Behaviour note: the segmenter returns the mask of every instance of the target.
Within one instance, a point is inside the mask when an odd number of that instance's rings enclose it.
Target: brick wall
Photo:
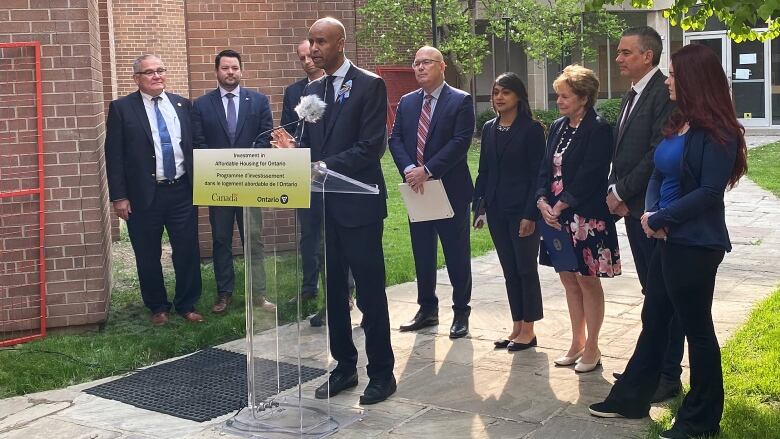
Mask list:
[[[42,76],[43,80],[45,201],[46,220],[45,229],[45,251],[47,274],[48,323],[50,327],[92,324],[105,320],[111,269],[109,216],[102,145],[104,137],[103,88],[99,10],[98,0],[4,0],[0,9],[0,42],[40,41],[42,45]],[[15,127],[5,127],[11,135]]]
[[[135,91],[137,87],[132,78],[132,62],[142,54],[149,53],[157,55],[162,59],[168,69],[167,78],[167,89],[171,92],[189,97],[187,49],[185,34],[185,19],[184,0],[112,0],[117,87],[118,95],[123,96]]]

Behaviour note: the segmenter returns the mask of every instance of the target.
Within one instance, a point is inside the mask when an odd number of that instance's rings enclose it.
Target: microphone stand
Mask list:
[[[273,131],[278,129],[293,125],[294,124],[298,124],[305,120],[303,119],[305,118],[300,118],[300,119],[284,124],[262,132],[256,137],[252,143],[252,148],[256,147],[256,146],[261,139],[263,137],[267,135]]]

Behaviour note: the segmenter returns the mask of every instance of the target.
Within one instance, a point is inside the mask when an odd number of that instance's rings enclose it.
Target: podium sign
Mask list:
[[[197,205],[251,207],[297,208],[308,208],[310,204],[310,183],[311,177],[309,149],[285,149],[265,148],[259,149],[236,148],[232,149],[197,149],[193,150],[194,177],[193,203]]]

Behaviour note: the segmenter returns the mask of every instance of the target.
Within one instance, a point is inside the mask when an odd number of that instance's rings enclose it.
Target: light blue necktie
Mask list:
[[[159,96],[153,98],[158,129],[160,139],[163,158],[164,177],[169,180],[174,180],[176,176],[176,169],[174,153],[171,137],[168,130],[167,125],[159,108],[159,102],[162,98]]]
[[[235,137],[237,124],[235,102],[234,104],[233,97],[236,96],[232,93],[226,93],[225,96],[227,99],[227,112],[226,116],[229,135],[231,146],[235,141]]]

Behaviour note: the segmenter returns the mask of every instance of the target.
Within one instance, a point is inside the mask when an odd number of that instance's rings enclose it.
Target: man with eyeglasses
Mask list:
[[[261,93],[241,86],[242,70],[241,54],[233,50],[227,49],[218,53],[215,58],[215,71],[218,87],[195,100],[192,111],[193,139],[196,148],[252,148],[255,141],[259,147],[269,147],[270,135],[258,138],[260,134],[273,128],[273,120],[268,98]],[[242,207],[224,206],[209,206],[209,219],[211,227],[213,250],[213,263],[217,294],[212,310],[216,314],[224,313],[231,303],[235,285],[235,278],[232,248],[234,226],[237,222],[240,239],[244,243],[244,211]],[[266,298],[266,284],[264,262],[264,246],[262,240],[262,208],[249,208],[248,213],[251,230],[250,247],[252,254],[252,294],[254,305],[268,311],[275,311],[275,305]]]
[[[389,148],[402,178],[416,192],[423,193],[423,183],[431,179],[441,179],[454,213],[452,218],[413,223],[409,223],[417,280],[419,309],[412,320],[400,326],[400,331],[413,331],[438,324],[438,299],[435,293],[436,285],[437,235],[441,242],[452,289],[454,319],[449,332],[450,338],[460,338],[468,335],[472,284],[470,250],[469,205],[474,189],[467,161],[467,154],[475,129],[475,119],[472,97],[467,93],[449,86],[444,80],[445,65],[440,50],[426,45],[418,50],[412,65],[416,79],[421,88],[405,95],[400,99],[389,143]]]
[[[142,55],[133,62],[133,78],[138,87],[137,91],[110,103],[106,124],[105,155],[110,200],[117,215],[126,221],[131,242],[135,255],[142,299],[145,305],[152,312],[151,321],[154,325],[164,325],[172,308],[188,322],[203,322],[203,317],[194,309],[201,293],[200,257],[197,232],[197,212],[192,203],[192,179],[193,175],[192,142],[190,131],[190,102],[181,96],[166,92],[166,69],[161,59],[154,55]],[[176,285],[173,303],[168,300],[161,263],[163,229],[167,230],[171,246]]]

